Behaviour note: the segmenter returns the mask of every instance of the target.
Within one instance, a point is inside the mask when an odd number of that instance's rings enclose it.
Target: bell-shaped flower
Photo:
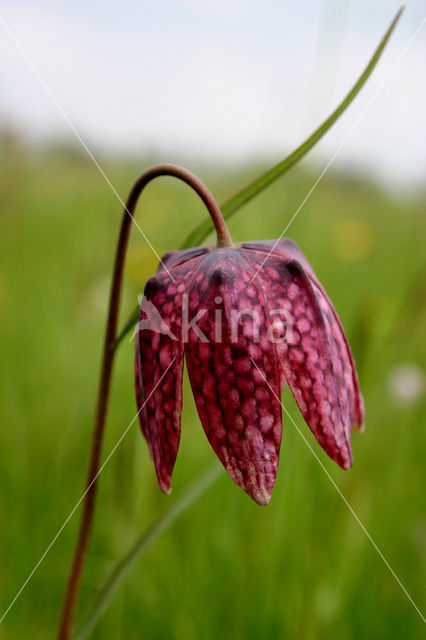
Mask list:
[[[344,469],[352,467],[351,429],[363,427],[364,408],[353,357],[337,313],[303,254],[291,240],[252,242],[234,245],[226,231],[216,247],[202,247],[165,254],[158,271],[146,284],[136,339],[135,378],[140,423],[154,462],[159,485],[163,491],[169,491],[181,433],[182,384],[184,358],[201,423],[211,445],[232,479],[260,504],[268,504],[276,478],[282,431],[281,389],[287,382],[304,418],[319,443],[332,459]]]

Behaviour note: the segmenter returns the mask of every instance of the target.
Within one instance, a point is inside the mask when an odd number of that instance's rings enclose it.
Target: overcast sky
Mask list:
[[[50,0],[1,0],[0,15],[90,148],[144,154],[154,151],[167,161],[248,162],[257,158],[277,160],[310,133],[324,119],[359,75],[400,5],[391,0],[158,0],[151,2],[132,0],[74,0],[70,2]],[[421,30],[388,78],[389,71],[426,16],[426,0],[408,0],[405,13],[377,69],[360,96],[312,155],[318,163],[327,163],[385,78],[385,84],[337,156],[335,166],[353,166],[393,184],[424,183],[426,168],[426,24]],[[0,124],[17,126],[31,139],[73,136],[68,124],[4,28],[0,23]]]

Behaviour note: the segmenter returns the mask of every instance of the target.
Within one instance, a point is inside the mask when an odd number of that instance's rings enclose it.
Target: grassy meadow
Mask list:
[[[61,147],[37,153],[10,141],[0,162],[0,608],[3,613],[82,494],[94,411],[110,276],[122,206],[87,157]],[[337,638],[341,640],[425,637],[422,620],[286,415],[277,483],[269,507],[259,507],[223,473],[219,480],[159,538],[129,574],[94,633],[93,639],[256,640]],[[424,506],[426,405],[418,393],[406,398],[407,375],[400,366],[425,368],[426,268],[424,253],[426,196],[391,195],[361,178],[330,172],[323,178],[288,232],[304,251],[335,304],[347,332],[357,362],[367,413],[365,434],[353,434],[354,469],[342,472],[319,448],[286,389],[284,395],[286,407],[418,606],[424,607],[426,520]],[[92,542],[82,588],[77,621],[89,610],[96,592],[137,537],[215,457],[202,430],[186,378],[185,382],[181,446],[175,469],[172,496],[160,493],[147,449],[136,422],[102,472]],[[76,512],[0,626],[0,640],[53,639],[81,511]],[[179,246],[205,213],[197,197],[177,181],[163,177],[148,187],[139,204],[137,220],[159,254]],[[228,225],[235,241],[278,237],[320,172],[308,164],[291,172],[237,213]],[[104,454],[108,454],[136,413],[133,386],[133,344],[126,338],[119,351],[114,376]],[[147,278],[156,270],[156,259],[135,227],[126,264],[122,322],[134,306]],[[207,184],[221,202],[257,174],[260,168],[247,169],[241,174],[190,166]],[[102,166],[123,199],[146,162],[102,160]]]

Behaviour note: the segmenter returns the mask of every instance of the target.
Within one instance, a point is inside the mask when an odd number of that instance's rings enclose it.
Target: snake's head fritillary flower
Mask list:
[[[283,239],[278,241],[254,242],[216,248],[203,247],[166,254],[156,275],[149,280],[145,288],[136,340],[136,392],[140,423],[155,465],[158,481],[162,490],[168,492],[179,444],[182,400],[182,375],[185,356],[190,381],[200,419],[210,444],[233,480],[260,504],[268,504],[276,476],[282,430],[280,393],[284,383],[288,383],[304,418],[319,443],[332,459],[345,470],[353,465],[350,441],[351,429],[363,427],[364,409],[353,358],[337,313],[303,254],[291,240]]]
[[[281,388],[288,383],[305,420],[327,454],[345,470],[352,466],[350,436],[352,427],[362,428],[364,409],[353,358],[337,314],[305,257],[293,242],[285,240],[233,244],[220,210],[211,194],[199,178],[179,167],[179,176],[195,189],[208,208],[217,232],[217,246],[170,252],[164,256],[156,273],[146,284],[136,334],[135,381],[139,420],[153,459],[160,488],[168,493],[180,439],[183,365],[185,359],[198,414],[210,444],[233,480],[260,504],[268,504],[276,478],[282,431]]]

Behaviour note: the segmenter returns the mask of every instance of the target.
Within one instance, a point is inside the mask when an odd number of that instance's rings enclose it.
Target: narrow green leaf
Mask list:
[[[312,135],[287,157],[276,165],[257,178],[223,204],[221,208],[224,218],[229,218],[241,207],[296,164],[302,159],[315,144],[319,141],[351,103],[366,82],[377,63],[402,13],[405,7],[402,6],[389,27],[364,71],[347,95],[331,115],[314,131]],[[213,229],[213,225],[210,218],[205,218],[189,235],[181,248],[183,249],[193,246],[198,246]]]
[[[124,338],[135,325],[138,322],[140,310],[138,305],[132,311],[126,323],[121,331],[117,337],[113,346],[113,350],[115,350]]]

